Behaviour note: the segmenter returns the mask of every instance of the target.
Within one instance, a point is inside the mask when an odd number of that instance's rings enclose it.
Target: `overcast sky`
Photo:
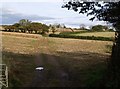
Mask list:
[[[67,10],[66,8],[61,8],[61,7],[63,4],[63,0],[27,0],[29,1],[25,0],[3,0],[1,4],[0,2],[0,11],[3,11],[1,12],[0,13],[0,20],[2,20],[2,23],[0,23],[1,24],[12,24],[17,22],[21,19],[28,19],[34,22],[41,22],[47,24],[58,24],[56,23],[64,24],[68,27],[80,27],[81,24],[85,24],[83,25],[88,26],[94,25],[101,24],[105,25],[105,22],[95,21],[89,21],[89,18],[91,17],[86,17],[88,16],[82,14],[78,14],[78,12],[75,12],[71,10]]]

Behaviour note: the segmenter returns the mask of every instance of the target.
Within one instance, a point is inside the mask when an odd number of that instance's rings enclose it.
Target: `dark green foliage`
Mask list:
[[[27,19],[21,19],[19,22],[20,25],[22,26],[26,26],[30,24],[32,22]]]
[[[100,25],[96,25],[94,26],[93,26],[91,30],[94,31],[107,31],[109,29],[107,28],[109,27]]]
[[[16,23],[12,25],[17,28],[18,27],[21,25],[19,23]]]
[[[107,30],[109,31],[112,32],[116,32],[112,29]]]
[[[50,23],[49,27],[63,28],[67,28],[66,27],[64,24],[56,24],[58,23],[51,25]]]
[[[42,29],[41,27],[42,31],[41,33],[44,34],[46,34],[46,31],[48,34],[49,30],[48,31],[49,27],[47,25],[43,24],[42,25]]]
[[[4,27],[5,29],[5,31],[13,32],[15,28],[15,26],[9,25],[8,25]]]
[[[94,17],[90,18],[91,21],[92,19],[92,21],[96,18],[101,21],[109,21],[107,22],[112,23],[115,28],[119,28],[120,28],[120,1],[118,2],[105,2],[102,4],[101,4],[98,2],[81,2],[78,0],[73,0],[75,1],[69,0],[69,1],[61,7],[66,8],[68,8],[68,10],[73,10],[80,13],[84,14],[85,13],[88,15],[86,16],[91,15]],[[118,30],[120,29],[116,29]]]
[[[113,41],[115,39],[113,38],[106,37],[102,37],[88,36],[75,36],[71,35],[57,34],[50,34],[49,37],[55,37],[64,38],[68,38],[81,39],[92,40],[96,40],[109,41]]]
[[[45,24],[44,24],[36,22],[32,22],[28,20],[24,19],[23,19],[18,22],[20,23],[16,23],[12,25],[8,25],[4,26],[5,30],[5,31],[14,32],[19,32],[20,29],[22,31],[20,32],[27,33],[25,32],[32,33],[33,33],[33,30],[35,34],[39,33],[43,34],[47,34],[45,33],[50,31],[48,29],[50,28]]]
[[[92,31],[78,31],[76,32],[61,32],[60,35],[62,34],[63,35],[67,35],[76,34],[87,33]]]

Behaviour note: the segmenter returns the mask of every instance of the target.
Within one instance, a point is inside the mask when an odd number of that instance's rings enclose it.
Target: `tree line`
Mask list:
[[[52,25],[51,23],[48,27],[46,24],[44,24],[37,22],[33,22],[27,19],[22,19],[17,23],[12,24],[14,25],[3,25],[3,26],[5,30],[3,31],[14,32],[18,32],[27,33],[42,34],[46,34],[50,31],[54,34],[56,31],[57,33],[57,28],[65,28],[63,29],[68,28],[63,24],[54,24]],[[106,26],[98,25],[94,25],[96,26],[92,26],[91,29],[88,29],[83,26],[78,29],[75,30],[83,30],[98,31],[113,31],[113,29],[110,29]],[[74,30],[72,28],[69,29]]]
[[[45,25],[47,24],[41,24],[43,23],[29,21],[28,19],[21,19],[19,22],[12,25],[3,25],[3,26],[6,32],[7,31],[12,32],[16,32],[29,33],[41,34],[45,34],[49,32],[49,26]]]

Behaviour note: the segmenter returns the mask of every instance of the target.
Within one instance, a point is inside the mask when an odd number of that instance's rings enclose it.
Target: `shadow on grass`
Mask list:
[[[70,52],[57,52],[57,54],[56,55],[52,55],[43,53],[30,55],[25,54],[21,54],[9,52],[3,52],[3,62],[7,64],[9,69],[9,89],[17,89],[14,87],[101,87],[104,82],[104,81],[103,77],[105,76],[107,67],[107,60],[105,60],[109,57],[106,55],[99,54],[95,53],[81,52],[74,53]],[[43,72],[36,72],[35,68],[39,66],[43,66],[44,68]],[[36,55],[43,56],[37,59],[38,60],[42,60],[42,65],[41,63],[36,64],[35,59],[36,59]]]

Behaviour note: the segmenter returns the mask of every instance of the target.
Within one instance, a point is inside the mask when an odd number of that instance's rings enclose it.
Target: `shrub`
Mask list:
[[[92,40],[96,40],[109,41],[113,41],[115,39],[113,38],[106,37],[102,37],[88,36],[77,36],[69,35],[65,34],[67,35],[61,34],[50,34],[49,37],[55,37],[64,38],[68,38],[81,39]]]

